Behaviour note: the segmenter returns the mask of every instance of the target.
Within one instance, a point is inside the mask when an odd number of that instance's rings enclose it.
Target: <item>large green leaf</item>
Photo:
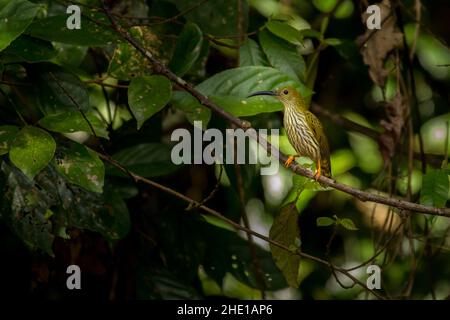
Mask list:
[[[187,23],[183,29],[178,39],[172,59],[170,62],[169,67],[176,75],[183,76],[190,69],[198,58],[201,52],[203,40],[203,35],[201,30],[196,24],[192,23]]]
[[[32,21],[41,6],[25,0],[0,0],[0,52],[4,49],[25,30]]]
[[[270,20],[266,25],[267,29],[275,35],[295,45],[302,45],[302,42],[303,38],[299,30],[298,30],[287,23],[286,21]]]
[[[37,85],[38,95],[42,112],[47,115],[56,113],[77,111],[80,108],[85,111],[89,109],[89,97],[88,92],[84,84],[75,74],[71,73],[59,66],[48,63],[38,63],[28,66],[27,71],[32,79]]]
[[[179,166],[174,165],[171,159],[171,150],[169,146],[161,143],[144,143],[124,149],[113,155],[113,158],[128,169],[139,175],[146,177],[155,177],[169,174],[177,170]],[[110,173],[114,175],[125,176],[125,174],[115,169],[111,169]]]
[[[248,99],[246,97],[253,92],[263,90],[270,90],[290,85],[297,89],[303,96],[307,97],[311,95],[311,90],[307,88],[302,84],[276,69],[268,67],[258,66],[250,66],[226,70],[219,73],[206,80],[195,88],[213,100],[223,108],[236,116],[248,116],[266,112],[274,112],[282,109],[282,105],[275,99],[271,97],[256,97]],[[204,109],[195,98],[185,93],[177,92],[174,96],[173,102],[175,107],[184,110],[200,110]]]
[[[106,124],[92,113],[85,113],[86,117],[89,123],[85,119],[81,113],[76,111],[67,111],[69,112],[52,114],[46,116],[39,121],[39,125],[51,131],[62,133],[71,133],[80,131],[90,133],[88,134],[93,134],[89,122],[98,137],[108,138],[108,132],[106,128],[107,126]]]
[[[130,80],[135,77],[148,75],[152,73],[151,65],[147,58],[143,56],[141,52],[136,49],[129,43],[119,43],[115,49],[108,68],[108,73],[113,77],[123,80]],[[160,51],[163,46],[163,44],[154,31],[148,27],[135,26],[131,28],[129,31],[132,36],[147,50],[155,57],[165,62]]]
[[[206,33],[216,36],[227,36],[239,34],[238,23],[238,13],[237,2],[231,2],[228,0],[209,0],[205,2],[202,2],[199,7],[199,0],[168,0],[173,3],[174,3],[180,12],[188,11],[184,16],[186,19],[195,23]],[[243,31],[247,31],[248,9],[248,5],[247,1],[242,1],[242,13]]]
[[[239,117],[246,116],[251,116],[256,115],[261,113],[265,113],[274,112],[282,110],[282,105],[275,100],[270,102],[263,98],[253,98],[250,102],[245,99],[239,97],[231,96],[210,96],[210,99],[224,109],[235,116]]]
[[[267,66],[268,64],[261,49],[258,44],[253,39],[248,38],[243,44],[240,48],[239,55],[240,60],[239,63],[240,67],[251,66]]]
[[[71,182],[84,188],[89,191],[100,193],[103,192],[105,169],[103,163],[95,152],[84,146],[74,142],[71,148],[63,148],[61,149],[55,164],[57,171],[64,176]]]
[[[84,10],[82,19],[81,20],[81,28],[71,30],[67,28],[66,24],[68,15],[61,15],[53,16],[37,20],[30,25],[26,31],[26,33],[38,38],[45,40],[76,45],[91,46],[101,46],[114,43],[118,41],[118,36],[109,26],[110,24],[108,19],[105,15],[98,13]]]
[[[0,126],[0,156],[5,154],[9,152],[9,148],[11,143],[15,138],[19,130],[19,128],[15,126],[6,125],[4,126]]]
[[[444,170],[430,169],[427,174],[423,176],[422,183],[422,187],[420,197],[420,202],[425,205],[437,207],[445,207],[448,198],[449,190],[449,184],[448,171]]]
[[[298,225],[298,214],[294,204],[291,203],[283,207],[280,213],[275,219],[270,231],[270,237],[271,239],[280,243],[289,248],[295,249],[300,246],[300,231]],[[288,283],[292,287],[298,287],[300,256],[271,244],[270,245],[271,251],[277,265],[282,272]]]
[[[5,62],[35,62],[45,61],[49,60],[53,58],[57,55],[57,51],[53,47],[51,43],[43,40],[31,37],[26,35],[22,35],[12,42],[3,52],[6,56],[2,60]]]
[[[304,80],[305,70],[305,63],[303,58],[297,51],[295,46],[265,30],[264,30],[259,33],[259,41],[271,65],[295,79]]]
[[[23,172],[29,179],[33,179],[35,175],[39,173],[44,168],[45,168],[53,157],[56,146],[56,144],[51,135],[39,128],[31,126],[26,126],[18,133],[14,141],[11,142],[9,155],[11,162]]]
[[[138,77],[132,80],[128,89],[128,103],[133,114],[137,121],[137,126],[139,130],[144,122],[164,107],[170,100],[172,91],[170,82],[166,77],[158,75],[154,75],[152,76],[148,76]]]

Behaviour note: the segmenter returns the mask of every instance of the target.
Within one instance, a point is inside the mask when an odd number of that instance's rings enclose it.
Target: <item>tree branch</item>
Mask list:
[[[150,61],[153,67],[155,72],[163,75],[194,97],[204,106],[210,109],[226,120],[245,130],[251,128],[248,122],[240,119],[227,112],[210,100],[203,94],[195,89],[194,86],[176,75],[157,59],[126,31],[121,28],[116,22],[115,18],[111,14],[104,3],[105,11],[113,27],[120,36],[134,47]],[[432,215],[450,217],[450,208],[439,208],[427,206],[395,198],[391,198],[359,190],[326,177],[322,176],[317,180],[325,185],[349,194],[363,201],[370,201],[379,203],[405,210],[415,212],[419,212]],[[287,156],[282,153],[276,148],[272,146],[261,136],[250,134],[252,138],[268,149],[272,148],[276,151],[274,156],[283,163],[287,160]],[[293,163],[288,167],[297,174],[313,179],[314,175],[312,171],[301,167]]]

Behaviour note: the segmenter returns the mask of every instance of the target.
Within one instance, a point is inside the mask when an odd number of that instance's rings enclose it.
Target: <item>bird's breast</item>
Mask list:
[[[284,126],[289,140],[291,144],[299,155],[308,157],[315,161],[320,160],[320,148],[316,138],[315,138],[314,134],[310,129],[304,114],[298,111],[287,108],[286,107],[284,115]]]

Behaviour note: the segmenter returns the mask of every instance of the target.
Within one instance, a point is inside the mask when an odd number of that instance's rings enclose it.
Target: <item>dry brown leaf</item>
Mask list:
[[[377,4],[381,10],[381,29],[377,30],[367,30],[364,35],[358,36],[357,43],[361,46],[362,44],[361,52],[363,56],[364,63],[369,66],[369,74],[374,83],[382,87],[385,85],[388,70],[384,69],[384,63],[390,52],[391,52],[396,48],[401,48],[403,43],[402,39],[403,35],[396,25],[396,19],[391,7],[389,0],[383,0],[382,2]],[[369,15],[364,12],[362,16],[363,23],[365,24]]]
[[[405,119],[407,119],[408,114],[408,110],[405,99],[398,90],[395,96],[392,101],[385,103],[385,110],[387,115],[386,120],[381,120],[380,124],[385,130],[380,136],[379,141],[381,148],[382,155],[385,161],[389,160],[395,154],[395,150],[397,145],[400,140],[402,131],[405,125]]]

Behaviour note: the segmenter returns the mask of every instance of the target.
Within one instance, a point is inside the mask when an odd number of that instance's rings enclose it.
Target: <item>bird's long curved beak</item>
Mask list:
[[[250,97],[262,95],[276,96],[278,94],[274,91],[257,91],[259,92],[255,92],[249,95],[248,98]]]

